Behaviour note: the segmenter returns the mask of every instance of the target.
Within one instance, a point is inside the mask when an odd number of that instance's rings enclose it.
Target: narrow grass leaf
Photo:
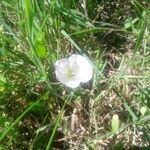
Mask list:
[[[52,147],[51,146],[54,139],[55,134],[57,130],[60,123],[63,112],[68,101],[68,99],[67,97],[62,108],[56,119],[54,128],[50,137],[49,141],[47,145],[46,150],[48,150]],[[70,99],[71,101],[71,98]]]
[[[72,33],[71,32],[71,36],[76,35],[84,34],[92,32],[93,33],[97,33],[105,31],[110,31],[108,30],[113,31],[123,32],[130,33],[130,32],[124,29],[118,29],[120,28],[116,29],[114,28],[100,27],[92,27],[94,28],[85,29]]]
[[[140,49],[143,39],[147,25],[147,22],[148,18],[147,20],[148,16],[148,12],[147,11],[143,11],[142,17],[141,21],[142,19],[141,23],[140,32],[137,38],[136,46],[135,47],[134,54]]]
[[[68,42],[69,40],[71,44],[80,52],[82,52],[81,48],[77,45],[73,39],[65,32],[67,31],[62,30],[61,32],[68,40]]]
[[[28,113],[31,108],[35,106],[38,102],[37,100],[35,103],[34,103],[21,114],[10,126],[6,129],[4,131],[0,136],[0,141],[2,141],[9,131],[21,120],[24,115]]]
[[[150,115],[147,115],[143,117],[139,120],[139,123],[143,123],[149,121],[150,121]]]
[[[46,93],[46,94],[37,101],[33,103],[31,104],[33,105],[31,105],[17,118],[9,127],[4,130],[5,131],[1,133],[0,136],[0,141],[2,141],[10,130],[18,123],[19,123],[19,122],[32,108],[38,103],[39,103],[40,100],[47,99],[48,94],[49,92]]]
[[[33,15],[34,17],[33,13],[33,9],[32,2],[31,0],[24,0],[25,10],[26,16],[28,27],[29,33],[31,34],[32,27],[33,21]]]
[[[127,110],[133,119],[134,122],[138,120],[137,116],[136,115],[132,110],[128,104],[127,103],[122,93],[121,92],[121,91],[116,90],[118,89],[113,88],[113,90],[123,103],[124,106]]]

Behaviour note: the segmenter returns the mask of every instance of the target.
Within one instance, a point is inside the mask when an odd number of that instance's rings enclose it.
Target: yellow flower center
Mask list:
[[[73,69],[71,68],[66,68],[65,72],[65,76],[66,74],[67,78],[72,79],[75,77],[75,73]]]

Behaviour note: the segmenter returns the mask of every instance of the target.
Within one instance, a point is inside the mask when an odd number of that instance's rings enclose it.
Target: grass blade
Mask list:
[[[33,8],[32,1],[30,0],[24,0],[25,12],[27,21],[27,25],[29,33],[31,34],[33,22],[33,15],[34,17],[33,12]]]
[[[44,96],[37,101],[35,102],[22,113],[10,126],[6,129],[4,131],[0,136],[0,141],[2,141],[10,130],[24,117],[37,103],[39,103],[40,100],[45,99],[46,99],[48,95],[48,91]]]

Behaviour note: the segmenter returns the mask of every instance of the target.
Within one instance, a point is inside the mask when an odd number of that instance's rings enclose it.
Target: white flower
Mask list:
[[[79,86],[81,82],[83,83],[87,82],[92,78],[93,72],[93,68],[91,64],[86,57],[82,56],[78,54],[74,54],[69,57],[70,58],[65,58],[58,60],[55,64],[55,70],[56,78],[62,83],[71,88],[75,88]]]

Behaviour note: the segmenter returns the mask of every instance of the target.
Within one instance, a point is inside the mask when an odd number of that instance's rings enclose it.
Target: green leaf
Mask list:
[[[26,17],[29,31],[29,33],[31,33],[33,21],[33,15],[34,17],[33,12],[34,12],[33,9],[32,1],[30,0],[26,0],[24,1],[25,9]]]
[[[38,34],[38,36],[35,42],[35,51],[38,57],[44,59],[46,57],[47,53],[45,45],[45,41],[44,43],[45,39],[45,37],[43,33],[39,33],[41,34]]]
[[[119,129],[119,119],[117,114],[116,114],[114,115],[113,115],[111,124],[112,128],[112,132],[115,134],[117,134],[117,133]]]
[[[0,92],[3,92],[5,88],[6,80],[3,76],[0,76]]]
[[[3,146],[5,145],[0,145],[0,150],[4,150],[7,149]]]
[[[81,48],[80,48],[70,36],[68,33],[67,34],[65,30],[62,30],[61,32],[68,40],[79,52],[82,52]]]
[[[113,90],[123,103],[124,106],[129,113],[133,119],[133,120],[135,123],[138,119],[136,115],[132,110],[126,101],[125,96],[121,93],[123,92],[116,90],[118,89],[113,88]]]

